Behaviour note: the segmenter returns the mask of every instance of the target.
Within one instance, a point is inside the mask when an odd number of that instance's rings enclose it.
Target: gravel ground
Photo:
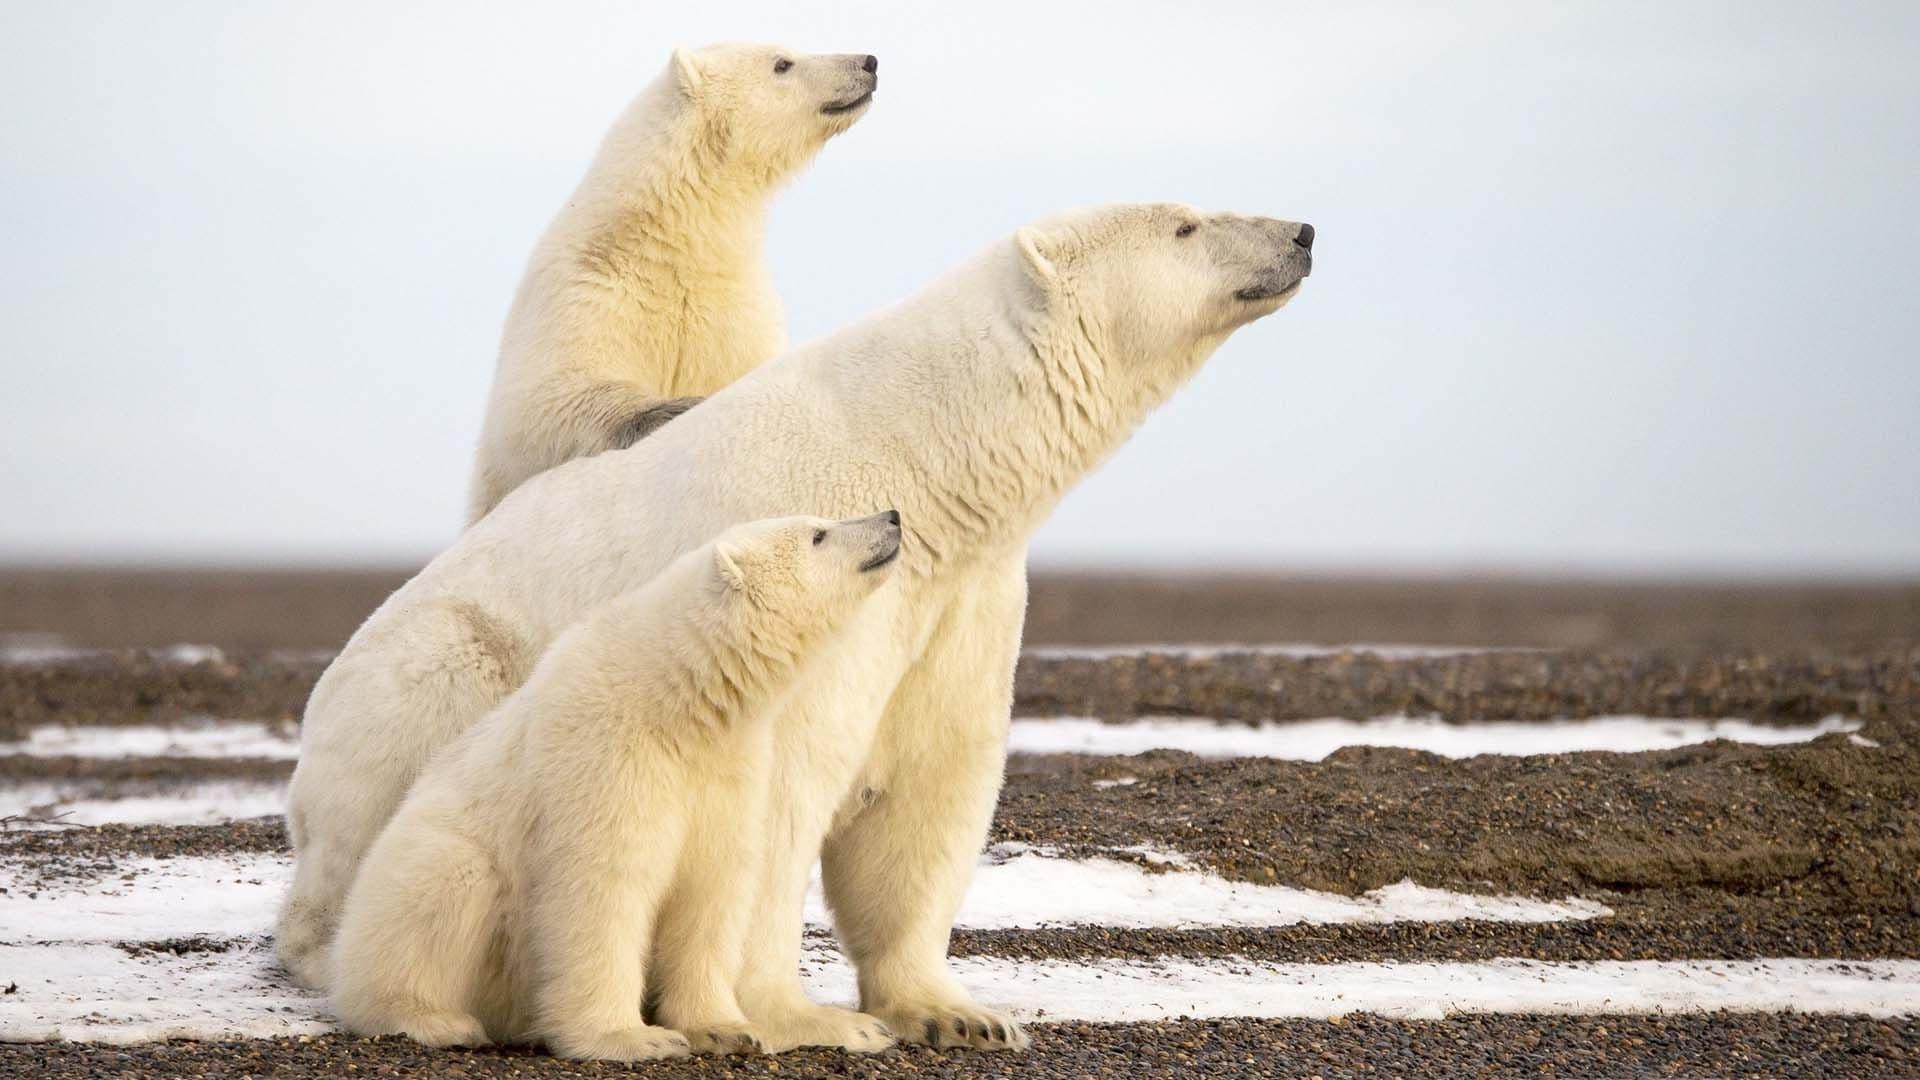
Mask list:
[[[1897,645],[1829,654],[1694,649],[1657,653],[1615,652],[1486,653],[1418,660],[1385,660],[1365,652],[1306,658],[1241,653],[1192,657],[1158,654],[1087,659],[1027,655],[1017,669],[1015,712],[1023,716],[1079,715],[1123,718],[1141,715],[1182,715],[1247,720],[1435,714],[1454,722],[1629,714],[1675,717],[1741,716],[1761,721],[1812,720],[1837,712],[1875,721],[1911,719],[1920,700],[1920,645]],[[167,722],[195,716],[294,721],[325,661],[244,654],[196,664],[170,663],[132,650],[62,663],[0,664],[0,740],[19,738],[36,723],[110,724]]]
[[[1391,641],[1462,645],[1664,648],[1694,646],[1782,649],[1876,647],[1895,640],[1920,641],[1920,582],[1767,584],[1674,581],[1587,581],[1478,577],[1456,579],[1304,577],[1254,574],[1063,573],[1041,569],[1031,573],[1026,638],[1031,643]],[[0,567],[0,633],[55,634],[76,644],[117,647],[199,642],[245,649],[338,647],[365,616],[418,567],[355,569],[177,569]]]
[[[1178,852],[1231,879],[1357,893],[1409,878],[1431,886],[1553,895],[1598,890],[1637,894],[1668,890],[1708,890],[1731,897],[1772,898],[1880,915],[1920,916],[1920,750],[1904,743],[1867,748],[1833,734],[1800,746],[1758,747],[1722,742],[1644,754],[1580,754],[1454,759],[1388,748],[1348,748],[1314,764],[1264,759],[1209,760],[1170,750],[1128,757],[1015,756],[997,811],[992,837],[1096,854],[1142,844]],[[208,854],[285,845],[277,823],[200,827],[119,826],[0,834],[0,853]],[[50,759],[49,775],[92,775],[104,789],[165,783],[165,759]],[[287,762],[175,761],[182,777],[286,776]],[[1095,778],[1133,778],[1130,785],[1096,788]]]
[[[1186,854],[1228,877],[1347,892],[1363,891],[1408,878],[1439,887],[1555,894],[1598,888],[1619,891],[1706,888],[1732,895],[1780,896],[1880,913],[1920,913],[1920,754],[1908,746],[1859,747],[1831,735],[1803,746],[1764,748],[1721,742],[1647,754],[1578,754],[1448,760],[1407,750],[1350,748],[1312,764],[1262,759],[1205,760],[1163,750],[1126,759],[1016,758],[1034,770],[1011,775],[995,822],[998,839],[1106,849],[1148,842]],[[1096,790],[1094,776],[1137,776],[1132,785]]]
[[[127,758],[0,755],[0,785],[39,781],[57,781],[83,790],[122,795],[156,793],[201,781],[285,782],[291,775],[294,762],[284,760],[223,758],[133,757]]]
[[[172,663],[132,650],[66,662],[0,664],[0,741],[22,738],[32,725],[52,722],[74,724],[131,724],[168,723],[199,716],[292,721],[297,718],[326,661],[319,659],[295,660],[256,656],[188,664]]]
[[[1911,714],[1920,697],[1920,646],[1897,645],[1839,653],[1769,652],[1696,648],[1648,653],[1624,651],[1504,652],[1409,660],[1354,653],[1301,659],[1248,653],[1195,657],[1151,654],[1093,659],[1027,657],[1018,668],[1016,711],[1024,715],[1072,715],[1120,718],[1141,715],[1186,715],[1250,720],[1433,714],[1453,722],[1635,714],[1668,717],[1740,716],[1763,721],[1808,720],[1839,712],[1872,720]]]
[[[1192,929],[1184,930],[1075,927],[1012,931],[956,930],[950,950],[953,955],[988,955],[1022,959],[1192,957],[1239,957],[1279,963],[1325,963],[1375,961],[1482,961],[1509,958],[1555,961],[1685,960],[1749,960],[1784,956],[1841,959],[1920,958],[1920,919],[1902,916],[1829,915],[1776,904],[1728,905],[1717,897],[1658,897],[1651,903],[1629,896],[1604,898],[1616,914],[1603,919],[1535,924],[1471,921]]]
[[[1653,753],[1447,759],[1405,750],[1347,748],[1320,762],[1206,760],[1168,750],[1124,758],[1027,754],[1012,758],[992,837],[1126,859],[1131,844],[1176,852],[1225,877],[1355,894],[1404,879],[1466,891],[1596,897],[1613,916],[1563,923],[1401,923],[1168,930],[1096,927],[956,932],[954,953],[1037,959],[1179,956],[1322,963],[1350,960],[1920,958],[1920,587],[1780,589],[1240,581],[1188,582],[1039,576],[1029,640],[1342,640],[1573,646],[1569,651],[1488,653],[1388,661],[1364,652],[1306,658],[1250,654],[1025,658],[1018,671],[1017,710],[1024,715],[1194,715],[1237,721],[1401,713],[1522,721],[1617,713],[1805,722],[1835,713],[1862,718],[1871,747],[1834,734],[1809,744],[1764,748],[1723,742]],[[646,1067],[650,1076],[1296,1076],[1657,1075],[1920,1076],[1920,1023],[1777,1013],[1655,1016],[1479,1016],[1443,1020],[1217,1021],[1033,1027],[1035,1050],[1019,1057],[901,1049],[867,1059],[804,1051],[768,1060],[696,1061]],[[269,646],[333,646],[391,583],[389,574],[344,578],[87,577],[32,581],[0,574],[0,630],[49,630],[107,646],[205,640],[229,650],[216,661],[184,665],[129,651],[58,663],[0,664],[0,741],[40,724],[164,723],[199,715],[292,722],[324,659],[269,654]],[[402,1042],[328,1038],[134,1046],[0,1046],[0,1076],[600,1075],[625,1069],[573,1065],[518,1051],[433,1052]],[[0,831],[13,889],[106,874],[132,857],[286,851],[283,825],[265,820],[218,825]],[[27,758],[0,754],[0,786],[55,779],[103,794],[159,792],[191,781],[281,781],[290,764],[264,760]],[[226,950],[232,938],[127,942],[130,951]]]
[[[1413,751],[1355,748],[1313,764],[1259,759],[1204,760],[1170,750],[1120,758],[1056,755],[1012,758],[992,838],[1060,847],[1071,853],[1142,859],[1117,849],[1145,845],[1178,853],[1229,878],[1355,894],[1405,879],[1464,891],[1601,896],[1617,913],[1608,921],[1533,927],[1471,924],[1185,932],[1086,930],[1031,932],[1015,941],[963,932],[956,947],[1038,955],[1244,952],[1272,959],[1472,958],[1513,955],[1560,959],[1920,956],[1920,752],[1904,740],[1871,749],[1830,735],[1810,744],[1767,748],[1721,742],[1655,753],[1445,759]],[[20,880],[99,874],[123,858],[287,850],[283,826],[269,819],[221,826],[113,826],[0,833],[0,854],[27,861]],[[164,760],[54,759],[56,775],[91,775],[104,786],[146,791],[165,773]],[[287,762],[174,761],[179,776],[284,778]],[[1136,783],[1101,789],[1092,780],[1123,776]]]
[[[660,1078],[739,1076],[820,1077],[1127,1077],[1446,1077],[1509,1076],[1596,1077],[1670,1076],[1900,1077],[1920,1076],[1920,1025],[1910,1020],[1887,1021],[1783,1014],[1721,1014],[1673,1016],[1519,1017],[1480,1016],[1431,1021],[1396,1021],[1358,1014],[1337,1022],[1220,1020],[1110,1025],[1031,1025],[1032,1049],[1016,1056],[900,1047],[870,1056],[803,1050],[771,1058],[689,1059],[630,1067],[569,1063],[519,1050],[431,1051],[399,1039],[361,1040],[337,1036],[224,1043],[175,1042],[132,1047],[62,1045],[0,1048],[0,1075],[47,1078],[325,1076],[562,1077],[634,1074]]]

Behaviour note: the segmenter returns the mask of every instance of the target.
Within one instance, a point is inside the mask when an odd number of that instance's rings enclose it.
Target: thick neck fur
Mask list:
[[[587,173],[542,239],[516,301],[507,341],[508,350],[547,344],[538,360],[616,376],[633,355],[668,359],[662,393],[710,393],[740,372],[679,372],[674,368],[685,351],[678,335],[707,333],[715,320],[740,304],[741,293],[761,288],[765,226],[770,195],[794,167],[754,165],[728,153],[723,117],[686,99],[669,72],[644,91],[608,133]],[[519,342],[516,326],[533,335]]]
[[[766,215],[768,197],[791,169],[760,166],[728,153],[729,137],[724,116],[685,98],[670,73],[659,78],[642,93],[609,132],[562,218],[575,215],[574,227],[589,226],[613,258],[637,249],[637,240],[671,241],[671,249],[699,256],[715,246],[750,240],[757,248]],[[637,231],[650,224],[662,228],[660,236]],[[710,254],[732,254],[728,248]]]
[[[687,600],[688,579],[706,578],[701,565],[670,567],[655,583],[610,606],[595,618],[600,646],[592,651],[600,683],[611,673],[615,685],[652,687],[660,693],[626,695],[653,708],[671,701],[673,716],[650,714],[633,718],[640,723],[692,723],[699,731],[729,731],[759,714],[791,682],[815,638],[783,611],[751,609],[755,601],[737,592],[711,602]],[[684,558],[699,564],[712,558],[705,547]],[[716,587],[701,579],[691,587],[703,590]],[[634,627],[645,627],[645,636],[637,636]]]
[[[728,731],[760,713],[781,688],[790,683],[798,668],[806,644],[798,640],[784,619],[758,615],[742,619],[737,612],[720,613],[719,619],[701,617],[712,613],[681,612],[676,635],[684,643],[671,667],[682,691],[675,699],[687,705],[690,719],[702,729]],[[751,603],[743,598],[734,598],[733,603]]]
[[[1019,270],[1011,243],[994,249],[878,319],[823,343],[849,403],[874,410],[872,415],[849,415],[849,430],[891,432],[888,444],[868,448],[873,460],[896,460],[889,497],[909,524],[905,565],[923,574],[936,573],[962,559],[1003,552],[1023,544],[1069,489],[1123,443],[1142,419],[1194,373],[1221,339],[1198,342],[1182,355],[1144,355],[1106,333],[1104,319],[1068,288],[1045,294]],[[886,356],[887,392],[873,393],[874,355]]]

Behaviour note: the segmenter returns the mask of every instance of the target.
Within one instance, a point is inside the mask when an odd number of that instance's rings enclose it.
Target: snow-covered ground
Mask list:
[[[17,990],[0,998],[0,1042],[61,1040],[130,1043],[172,1038],[236,1038],[312,1034],[334,1029],[320,997],[293,986],[276,970],[270,946],[257,939],[238,943],[225,952],[131,954],[113,943],[90,942],[37,945],[0,944],[0,969]]]
[[[1534,962],[1273,964],[1243,959],[1017,960],[975,955],[954,961],[955,973],[982,998],[1032,1020],[1124,1021],[1181,1017],[1328,1017],[1361,1010],[1414,1018],[1461,1012],[1634,1012],[1710,1010],[1788,1010],[1885,1015],[1920,1013],[1920,962],[1802,960],[1569,963]],[[0,922],[9,940],[0,946],[0,973],[18,989],[0,998],[0,1040],[70,1039],[108,1042],[310,1034],[332,1029],[321,1000],[290,985],[274,967],[264,937],[290,870],[284,856],[136,860],[86,885],[21,887],[17,868],[0,865]],[[1282,887],[1233,883],[1193,869],[1176,855],[1142,852],[1169,869],[1161,874],[1119,859],[1068,860],[1039,849],[1003,844],[984,858],[958,921],[964,927],[1012,929],[1061,924],[1174,927],[1480,919],[1533,922],[1606,917],[1610,912],[1597,902],[1465,895],[1403,883],[1355,898]],[[824,1000],[852,1001],[852,972],[832,947],[812,946],[803,961],[812,990]],[[219,947],[175,953],[140,951],[134,943],[195,935],[214,937]],[[817,889],[807,902],[810,921],[825,924]]]
[[[1066,859],[1045,849],[1000,844],[983,857],[956,922],[964,928],[1017,929],[1048,926],[1185,927],[1487,920],[1532,923],[1595,918],[1611,914],[1605,906],[1587,899],[1542,900],[1523,897],[1464,894],[1403,882],[1354,897],[1282,886],[1233,882],[1192,866],[1175,855],[1151,853],[1164,872],[1117,858]],[[0,863],[0,926],[10,942],[138,942],[197,935],[242,937],[267,933],[290,875],[291,861],[277,854],[133,860],[110,876],[83,883],[17,887],[22,867]],[[830,923],[817,881],[806,902],[807,921],[823,928]]]
[[[206,719],[173,725],[72,726],[46,723],[30,729],[25,739],[11,742],[0,741],[0,755],[61,756],[95,758],[160,757],[296,759],[299,748],[297,728],[252,721]]]
[[[150,792],[136,790],[110,798],[86,794],[93,786],[68,782],[36,782],[0,788],[0,816],[15,815],[54,819],[71,824],[97,825],[114,823],[131,824],[206,825],[284,813],[286,801],[286,784],[281,782],[211,781],[164,787]]]
[[[1074,659],[1096,660],[1149,655],[1178,657],[1184,659],[1210,659],[1226,655],[1241,654],[1306,659],[1352,654],[1373,656],[1383,660],[1415,660],[1514,652],[1537,652],[1546,650],[1519,647],[1455,646],[1403,643],[1365,643],[1327,644],[1296,642],[1292,643],[1141,643],[1105,646],[1035,646],[1023,650],[1023,656],[1045,660]]]
[[[1360,1011],[1415,1018],[1460,1013],[1624,1013],[1728,1010],[1920,1015],[1920,961],[1781,958],[1748,961],[1267,963],[1242,957],[1022,960],[975,954],[954,961],[954,971],[980,998],[1030,1020],[1138,1021],[1181,1017],[1330,1017]],[[291,986],[274,966],[266,939],[291,869],[286,856],[263,854],[129,860],[90,882],[42,882],[25,864],[0,861],[0,985],[0,1040],[79,1039],[111,1042],[311,1034],[333,1029],[321,999]],[[965,929],[1015,931],[1062,926],[1186,929],[1361,923],[1483,921],[1546,923],[1609,918],[1613,911],[1593,898],[1474,895],[1402,882],[1358,896],[1225,880],[1173,853],[1143,847],[1075,859],[1051,849],[1006,843],[985,852],[956,922]],[[1815,724],[1775,726],[1734,719],[1673,720],[1618,716],[1540,723],[1445,724],[1434,718],[1334,719],[1252,725],[1180,718],[1146,718],[1116,725],[1082,718],[1025,719],[1013,725],[1012,750],[1120,755],[1170,747],[1208,756],[1319,760],[1343,746],[1399,746],[1450,756],[1658,750],[1721,738],[1772,746],[1838,733],[1867,746],[1859,721],[1833,715]],[[123,792],[49,776],[0,788],[0,814],[65,813],[72,822],[208,823],[280,813],[285,784],[269,779],[126,785]],[[207,720],[170,726],[38,727],[0,749],[33,776],[31,759],[49,757],[295,759],[297,731],[263,722]],[[1040,656],[1106,656],[1159,652],[1201,657],[1242,650],[1301,657],[1361,651],[1396,660],[1494,651],[1416,645],[1340,646],[1276,645],[1034,650]],[[853,974],[837,951],[811,938],[803,960],[810,989],[820,1000],[852,1002]],[[93,653],[54,642],[0,641],[0,663],[82,660]],[[219,661],[219,651],[184,645],[150,654],[168,664]],[[211,938],[210,947],[148,952],[138,943],[193,936]],[[829,919],[816,882],[806,901],[807,922],[824,929]],[[1116,776],[1095,784],[1122,789],[1136,781]],[[283,769],[240,769],[267,776]]]
[[[0,973],[19,990],[0,998],[0,1040],[60,1038],[123,1042],[172,1037],[252,1037],[328,1030],[322,1003],[283,980],[263,943],[291,870],[283,855],[135,859],[90,882],[26,884],[22,865],[0,863]],[[1609,909],[1591,900],[1467,895],[1402,883],[1357,897],[1226,881],[1165,852],[1137,851],[1151,866],[1121,858],[1065,859],[1045,849],[1003,844],[985,854],[957,922],[965,928],[1016,929],[1058,925],[1185,927],[1478,919],[1537,922],[1605,917]],[[1310,1015],[1340,1006],[1337,970],[1302,966],[1273,987],[1255,992],[1262,966],[1235,962],[1141,964],[1028,962],[975,958],[958,962],[958,972],[991,1000],[1004,1001],[1025,1017],[1106,1019],[1254,1009],[1244,1015]],[[809,976],[828,997],[851,998],[851,974],[832,949],[809,951]],[[214,937],[223,948],[174,953],[139,951],[135,943],[192,936]],[[1419,973],[1373,977],[1378,992],[1418,1000]],[[808,921],[824,928],[828,918],[816,884],[807,901]],[[1583,991],[1569,984],[1570,1002]]]
[[[1842,961],[1824,960],[1564,962],[1530,961],[1280,964],[1244,960],[1016,961],[977,956],[954,960],[955,973],[981,1000],[1009,1007],[1018,1018],[1041,1020],[1133,1021],[1189,1017],[1324,1018],[1362,1011],[1403,1018],[1435,1018],[1458,1013],[1634,1013],[1710,1011],[1789,1011],[1887,1016],[1920,1014],[1920,960]],[[852,971],[843,962],[825,961],[808,967],[817,992],[828,999],[853,1000]]]
[[[1740,719],[1681,720],[1627,715],[1561,721],[1450,724],[1433,717],[1383,717],[1365,720],[1330,719],[1249,724],[1189,718],[1151,717],[1112,723],[1074,717],[1015,720],[1008,745],[1011,752],[1126,755],[1171,748],[1213,758],[1263,757],[1314,762],[1348,746],[1403,747],[1453,757],[1549,754],[1582,751],[1636,752],[1667,749],[1719,739],[1762,745],[1785,745],[1840,732],[1861,747],[1876,745],[1858,733],[1862,722],[1837,715],[1803,725],[1758,724]],[[97,783],[48,779],[0,787],[0,815],[55,816],[77,824],[209,824],[282,813],[286,786],[280,781],[207,780],[166,786],[130,785],[124,791],[103,793]],[[0,755],[102,758],[155,757],[296,759],[298,752],[297,732],[263,722],[202,720],[179,725],[76,726],[40,725],[22,740],[0,744]],[[1101,787],[1124,786],[1129,780],[1096,780]]]
[[[73,663],[117,654],[113,650],[69,645],[57,635],[26,633],[0,634],[0,664],[24,665]],[[186,643],[136,650],[157,663],[183,665],[225,660],[224,652],[215,646]]]
[[[1386,716],[1362,721],[1336,718],[1247,724],[1190,718],[1150,717],[1118,722],[1072,717],[1015,720],[1008,745],[1012,752],[1130,755],[1157,749],[1174,749],[1214,758],[1261,757],[1315,762],[1346,746],[1403,747],[1461,759],[1482,754],[1531,755],[1594,751],[1629,753],[1669,749],[1721,739],[1760,745],[1781,745],[1808,741],[1826,734],[1858,732],[1861,721],[1833,715],[1809,725],[1768,725],[1737,719],[1686,720],[1631,716],[1611,716],[1544,722],[1492,722],[1452,724],[1435,717]]]
[[[1831,960],[1548,962],[1270,964],[1239,959],[1126,961],[1014,960],[976,956],[954,960],[955,973],[983,1002],[1000,1005],[1024,1020],[1138,1021],[1185,1017],[1332,1017],[1361,1011],[1426,1019],[1456,1013],[1633,1013],[1726,1010],[1895,1015],[1920,1013],[1920,960],[1839,961]],[[131,954],[112,944],[0,945],[0,968],[19,989],[0,998],[0,1040],[25,1041],[60,1039],[126,1043],[165,1038],[222,1038],[312,1034],[333,1029],[320,998],[293,987],[276,971],[265,943],[250,939],[221,952]],[[816,1000],[851,1004],[855,997],[851,968],[830,948],[809,948],[803,958],[804,978]]]
[[[1040,646],[1024,649],[1024,655],[1038,659],[1102,659],[1127,656],[1158,655],[1203,659],[1232,654],[1268,655],[1300,659],[1364,653],[1385,660],[1414,660],[1508,652],[1535,652],[1544,650],[1516,647],[1456,646],[1409,643],[1213,643],[1147,642],[1106,646]],[[83,661],[113,654],[112,650],[73,645],[57,635],[30,633],[0,634],[0,664],[41,664]],[[214,646],[183,643],[139,651],[162,663],[190,664],[225,659],[221,650]],[[281,649],[268,652],[269,659],[300,663],[326,662],[335,654],[331,649]]]

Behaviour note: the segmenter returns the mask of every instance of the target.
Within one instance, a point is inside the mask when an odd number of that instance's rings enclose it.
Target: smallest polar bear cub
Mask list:
[[[331,957],[335,1007],[346,1026],[362,1034],[401,1034],[435,1046],[536,1041],[569,1058],[632,1060],[705,1052],[755,1051],[763,1045],[733,996],[759,872],[773,740],[769,711],[807,662],[885,579],[900,548],[899,514],[891,511],[841,523],[799,516],[741,524],[672,563],[650,583],[591,612],[551,644],[524,686],[431,761],[366,857],[349,894]]]

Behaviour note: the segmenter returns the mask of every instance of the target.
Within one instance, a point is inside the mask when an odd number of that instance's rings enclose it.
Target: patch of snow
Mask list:
[[[1345,746],[1403,747],[1454,757],[1493,754],[1528,755],[1588,751],[1634,752],[1668,749],[1722,738],[1765,746],[1803,742],[1830,733],[1845,733],[1856,746],[1877,745],[1858,733],[1862,721],[1832,715],[1813,725],[1765,725],[1737,719],[1682,720],[1613,715],[1580,720],[1448,724],[1436,718],[1384,717],[1362,721],[1341,719],[1245,724],[1186,718],[1151,717],[1112,724],[1088,718],[1022,719],[1012,723],[1008,747],[1012,752],[1129,755],[1156,749],[1184,750],[1207,758],[1264,757],[1316,762]],[[209,781],[103,798],[98,783],[51,781],[0,787],[0,814],[68,815],[64,820],[85,824],[210,824],[283,812],[284,783]],[[296,760],[298,737],[261,721],[210,721],[191,725],[37,726],[23,740],[0,744],[0,753],[34,756],[252,758]],[[1093,782],[1103,789],[1130,785],[1137,778]]]
[[[1628,753],[1670,749],[1720,739],[1759,745],[1782,745],[1809,741],[1826,734],[1857,732],[1863,722],[1835,715],[1810,725],[1768,725],[1740,719],[1696,720],[1622,716],[1536,722],[1447,723],[1436,717],[1387,716],[1368,720],[1328,719],[1250,724],[1157,716],[1110,724],[1091,718],[1016,719],[1012,724],[1008,743],[1010,752],[1130,755],[1157,749],[1175,749],[1210,758],[1259,757],[1316,762],[1346,746],[1411,748],[1457,759],[1483,754],[1527,755],[1598,751]]]
[[[1114,1022],[1193,1018],[1328,1018],[1361,1011],[1408,1019],[1433,1019],[1453,1014],[1533,1014],[1660,1013],[1726,1010],[1902,1016],[1920,1013],[1920,961],[1773,959],[1740,962],[1708,961],[1548,962],[1508,959],[1477,963],[1388,963],[1272,964],[1241,959],[1071,962],[1062,960],[1022,961],[977,956],[953,959],[954,972],[982,1002],[1006,1008],[1021,1020]],[[836,954],[819,949],[803,956],[803,970],[817,999],[847,1001],[855,997],[852,968]]]
[[[238,943],[227,952],[131,955],[112,944],[0,945],[0,973],[19,989],[0,998],[0,1042],[65,1040],[125,1044],[173,1038],[258,1038],[322,1033],[334,1029],[319,996],[293,986],[275,967],[270,948],[258,940]]]
[[[57,634],[10,634],[0,638],[0,664],[26,665],[72,663],[117,655],[115,650],[67,645]],[[216,646],[186,643],[136,650],[155,662],[184,666],[210,662],[224,662],[225,653]]]
[[[225,662],[225,653],[218,646],[182,643],[146,650],[148,657],[171,664],[187,665]]]
[[[1830,733],[1847,733],[1853,746],[1876,747],[1880,744],[1859,734],[1860,721],[1833,715],[1811,725],[1766,725],[1737,719],[1685,720],[1622,716],[1540,722],[1447,723],[1435,717],[1385,717],[1362,721],[1330,719],[1247,724],[1188,718],[1151,717],[1116,723],[1073,717],[1015,720],[1009,749],[1031,753],[1071,752],[1122,756],[1154,749],[1180,749],[1206,757],[1271,757],[1314,762],[1345,746],[1383,746],[1419,749],[1453,758],[1482,754],[1541,754],[1596,750],[1627,752],[1667,749],[1718,739],[1765,745],[1799,743]],[[70,726],[46,723],[33,728],[23,740],[0,743],[0,753],[33,756],[243,758],[298,759],[298,733],[267,722],[208,720],[178,725]],[[1128,786],[1138,778],[1093,781],[1097,788]]]
[[[276,648],[268,651],[265,658],[271,662],[306,665],[311,664],[329,664],[338,654],[338,650],[331,648]]]
[[[1355,897],[1282,886],[1235,882],[1195,869],[1183,856],[1141,848],[1133,852],[1170,869],[1156,874],[1133,862],[1105,858],[1067,859],[1025,845],[998,845],[981,860],[957,918],[958,926],[981,929],[1014,929],[1074,925],[1132,927],[1280,926],[1300,923],[1489,920],[1532,923],[1595,918],[1612,914],[1604,905],[1577,897],[1558,901],[1455,893],[1404,882]],[[26,890],[13,866],[0,862],[0,925],[8,941],[148,941],[192,935],[241,936],[265,933],[270,928],[292,870],[290,860],[277,854],[129,860],[112,875],[86,882],[58,883]],[[817,881],[805,900],[806,921],[821,928],[831,924]]]
[[[151,941],[195,935],[244,936],[264,933],[270,928],[291,876],[291,860],[281,855],[250,854],[240,855],[127,860],[110,876],[87,882],[55,883],[29,890],[18,884],[13,866],[0,862],[0,926],[9,942],[87,942]]]
[[[1454,1014],[1615,1014],[1717,1011],[1826,1013],[1888,1017],[1920,1014],[1920,961],[1771,959],[1752,961],[1543,962],[1267,964],[1242,959],[1123,961],[1010,960],[977,956],[954,959],[954,973],[984,1002],[1007,1008],[1022,1021],[1121,1022],[1187,1017],[1330,1018],[1363,1011],[1397,1018],[1428,1019]],[[0,1041],[72,1040],[123,1044],[168,1038],[218,1039],[316,1034],[334,1029],[320,996],[295,988],[274,968],[268,948],[257,939],[239,942],[227,952],[131,955],[110,944],[0,945],[0,968],[20,989],[0,998]],[[812,946],[802,954],[803,979],[815,1000],[850,1004],[856,997],[852,969],[835,949]]]
[[[1091,783],[1094,788],[1103,790],[1118,787],[1131,786],[1139,782],[1139,778],[1129,776],[1113,779],[1096,779]]]
[[[299,748],[298,735],[262,721],[208,720],[168,726],[150,724],[77,726],[45,724],[32,728],[25,739],[0,743],[0,754],[102,758],[153,757],[297,759]]]
[[[1037,646],[1023,650],[1023,656],[1043,660],[1076,659],[1096,660],[1154,655],[1193,659],[1213,659],[1225,655],[1244,654],[1302,659],[1329,657],[1347,654],[1369,655],[1388,661],[1429,659],[1502,653],[1549,651],[1527,647],[1489,646],[1454,646],[1396,643],[1364,643],[1330,644],[1292,642],[1288,643],[1143,643],[1101,646]]]
[[[1154,873],[1136,863],[1105,858],[1065,859],[1022,845],[999,845],[978,868],[956,921],[959,926],[981,929],[1009,929],[1077,925],[1139,928],[1156,927],[1265,926],[1412,921],[1492,920],[1531,923],[1588,919],[1612,914],[1603,904],[1578,898],[1555,901],[1506,896],[1478,896],[1428,888],[1406,881],[1355,897],[1285,886],[1236,882],[1197,869],[1179,854],[1141,848],[1133,852],[1170,870]],[[819,894],[809,895],[809,920],[825,925],[827,913]]]
[[[1118,851],[1135,855],[1150,864],[1180,869],[1193,869],[1198,865],[1184,854],[1147,844],[1121,846]],[[1002,850],[1018,848],[1018,844],[997,845]],[[1046,852],[1046,848],[1038,848],[1039,851]]]
[[[157,824],[178,825],[217,824],[234,820],[282,814],[285,809],[287,784],[234,781],[218,781],[166,787],[151,793],[131,793],[117,797],[100,797],[98,784],[79,782],[42,782],[0,787],[0,816],[16,815],[56,819],[72,824]]]
[[[14,664],[40,663],[58,659],[76,651],[67,642],[65,638],[57,634],[37,632],[10,632],[0,634],[0,664]]]
[[[0,643],[0,665],[37,665],[67,663],[97,655],[97,651],[72,647],[61,643],[59,638],[50,637],[45,642]]]
[[[1354,654],[1372,655],[1384,660],[1411,660],[1500,653],[1546,651],[1525,647],[1436,645],[1364,642],[1343,644],[1294,643],[1144,643],[1103,646],[1042,646],[1025,649],[1022,655],[1038,659],[1094,659],[1155,655],[1206,660],[1228,654],[1248,654],[1302,659]],[[37,664],[68,663],[114,655],[114,650],[70,645],[60,635],[37,633],[0,634],[0,664]],[[185,664],[225,660],[225,653],[216,646],[183,643],[141,651],[161,662]],[[303,664],[331,662],[338,650],[318,648],[286,649],[272,649],[265,655],[270,661]]]

